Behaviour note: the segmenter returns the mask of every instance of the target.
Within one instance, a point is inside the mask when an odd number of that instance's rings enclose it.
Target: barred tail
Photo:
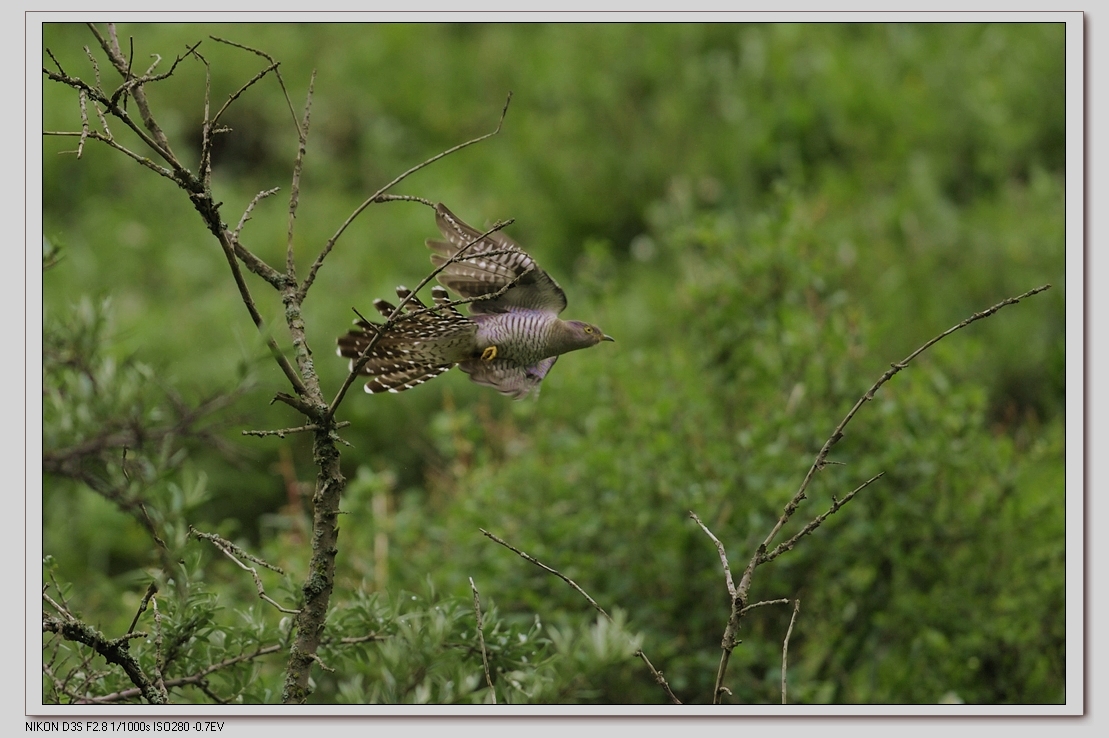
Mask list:
[[[373,377],[365,386],[367,393],[398,392],[417,386],[447,371],[460,361],[474,356],[477,324],[449,305],[446,291],[440,287],[432,288],[432,296],[438,308],[430,309],[405,287],[399,286],[396,293],[402,301],[407,300],[400,315],[387,330],[384,325],[360,319],[354,322],[357,327],[338,339],[338,355],[351,359],[351,369],[371,344],[369,358],[359,372]],[[375,308],[388,320],[396,310],[395,305],[379,299],[374,301]]]

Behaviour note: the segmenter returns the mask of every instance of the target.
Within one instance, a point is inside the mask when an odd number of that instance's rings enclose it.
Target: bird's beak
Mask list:
[[[615,342],[614,338],[608,335],[603,334],[601,341],[608,341]]]

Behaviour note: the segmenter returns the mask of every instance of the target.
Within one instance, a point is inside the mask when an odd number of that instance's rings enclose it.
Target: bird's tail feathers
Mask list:
[[[433,300],[437,307],[430,308],[406,288],[402,286],[397,288],[397,295],[404,304],[400,313],[389,327],[362,319],[355,321],[356,327],[338,339],[338,354],[351,360],[351,368],[371,345],[369,358],[359,372],[374,378],[366,384],[366,391],[373,393],[385,391],[398,392],[418,385],[446,371],[472,354],[477,324],[449,305],[446,291],[441,287],[432,288]],[[395,305],[381,299],[373,301],[374,307],[388,320],[397,310]]]

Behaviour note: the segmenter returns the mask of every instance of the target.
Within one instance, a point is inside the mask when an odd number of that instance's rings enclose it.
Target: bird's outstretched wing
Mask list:
[[[524,251],[513,241],[498,231],[480,239],[482,233],[462,221],[443,205],[439,203],[436,207],[436,223],[447,241],[427,240],[427,246],[434,252],[430,259],[436,267],[444,265],[461,250],[466,248],[460,260],[449,264],[437,276],[439,282],[463,298],[473,298],[494,293],[512,283],[503,295],[489,300],[480,300],[470,303],[471,313],[500,313],[519,308],[548,311],[557,314],[567,306],[566,296],[560,286]]]

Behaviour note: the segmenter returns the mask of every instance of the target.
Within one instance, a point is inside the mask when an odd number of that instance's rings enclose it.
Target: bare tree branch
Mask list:
[[[750,611],[757,608],[771,605],[784,604],[788,604],[789,600],[785,598],[778,598],[780,599],[761,601],[744,607],[740,614],[745,614]]]
[[[105,143],[114,149],[133,159],[157,174],[180,184],[174,172],[157,164],[149,159],[131,151],[117,142],[114,138],[109,135],[90,130],[83,130],[78,132],[62,131],[43,131],[43,135],[52,136],[74,136],[79,137],[83,140],[92,139]],[[81,153],[77,152],[59,152],[62,153]]]
[[[843,430],[863,405],[874,397],[879,388],[928,348],[944,338],[978,320],[991,316],[1002,308],[1049,289],[1052,285],[1048,284],[1030,290],[1013,298],[1009,298],[983,311],[976,313],[926,342],[900,362],[894,363],[855,404],[838,425],[822,447],[797,492],[786,506],[779,519],[748,564],[738,589],[745,595],[750,585],[750,577],[755,567],[765,562],[765,550],[795,512],[801,501],[805,499],[807,489],[816,473],[825,467],[827,457],[831,449],[843,436]]]
[[[110,640],[98,630],[74,617],[67,609],[55,602],[44,593],[43,598],[59,613],[57,617],[43,613],[42,630],[59,634],[64,639],[81,643],[90,647],[110,664],[115,664],[121,667],[143,697],[151,704],[166,704],[165,694],[151,683],[128,648],[129,641],[134,638],[146,637],[145,633],[129,633],[121,638]]]
[[[133,620],[127,632],[129,634],[133,633],[135,628],[142,613],[146,610],[149,603],[158,590],[156,582],[152,581],[148,586],[147,590],[143,597]]]
[[[154,673],[154,682],[153,686],[159,693],[164,703],[168,703],[168,691],[165,685],[163,676],[166,664],[163,648],[164,641],[161,615],[158,607],[156,595],[151,595],[150,602],[153,612],[155,626],[154,630],[155,634],[154,642],[155,646],[154,663],[153,669]]]
[[[286,296],[286,303],[298,304],[303,301],[303,294],[296,290],[296,276],[294,259],[293,242],[296,215],[299,204],[300,186],[300,180],[306,149],[315,79],[315,70],[310,77],[302,123],[297,124],[298,136],[298,146],[293,168],[288,215],[287,240],[286,273],[288,280],[286,289],[291,293]]]
[[[859,492],[883,476],[885,472],[881,472],[863,483],[853,490],[841,500],[837,499],[833,494],[833,504],[828,510],[811,521],[788,540],[778,545],[774,550],[762,557],[762,563],[766,563],[776,558],[783,553],[792,549],[801,538],[811,533],[825,521],[828,517],[836,512],[851,500]]]
[[[782,657],[781,682],[781,689],[782,705],[787,704],[787,659],[789,642],[798,612],[799,612],[800,600],[796,599],[788,628],[783,642]]]
[[[241,232],[246,222],[250,220],[253,209],[261,200],[278,192],[281,188],[271,188],[271,189],[260,192],[254,197],[246,208],[236,227],[232,233],[233,240],[237,243]]]
[[[132,91],[149,134],[136,124],[118,104],[118,97],[108,97],[100,88],[93,88],[80,79],[42,69],[49,78],[83,91],[93,100],[101,102],[111,114],[125,123],[152,149],[170,165],[172,171],[163,169],[147,159],[131,152],[107,136],[89,132],[88,137],[103,141],[164,176],[171,178],[187,191],[192,202],[223,249],[244,304],[278,364],[298,394],[303,395],[305,391],[304,384],[267,331],[236,261],[239,257],[255,272],[281,290],[286,286],[285,279],[244,249],[223,225],[219,212],[219,205],[212,200],[210,189],[203,178],[199,178],[188,171],[174,155],[164,134],[153,115],[142,89],[142,84],[167,77],[172,72],[154,77],[131,78],[127,61],[120,52],[113,25],[109,25],[109,38],[104,38],[94,26],[89,24],[115,67],[126,80],[134,83]],[[54,135],[72,135],[64,132]],[[194,46],[188,52],[193,54]]]
[[[864,404],[872,399],[879,388],[928,348],[953,333],[1006,307],[1050,288],[1050,283],[1002,301],[987,309],[974,314],[924,343],[900,362],[894,363],[859,399],[835,428],[832,434],[822,446],[798,490],[790,500],[769,533],[753,554],[732,597],[732,606],[721,645],[722,651],[713,698],[715,705],[724,689],[723,682],[731,652],[739,642],[738,631],[741,616],[749,610],[747,603],[753,575],[756,568],[774,559],[794,547],[801,538],[811,533],[859,492],[881,477],[881,472],[860,485],[840,501],[834,497],[832,507],[807,524],[796,534],[767,554],[768,547],[798,509],[815,474],[829,464],[827,457],[831,449],[843,436],[844,429]],[[729,578],[730,572],[722,546],[697,518],[693,517],[716,543]]]
[[[723,545],[719,540],[704,524],[701,520],[694,512],[690,511],[689,515],[702,529],[710,538],[716,546],[724,571],[728,592],[734,599],[736,591],[726,553]]]
[[[262,51],[243,44],[234,42],[215,36],[209,36],[212,40],[237,48],[245,50],[255,54],[267,60],[272,66],[280,88],[284,95],[287,105],[288,110],[295,125],[299,129],[301,124],[297,117],[292,101],[289,95],[287,87],[280,73],[280,64],[270,55]]]
[[[227,540],[215,534],[206,533],[189,526],[190,535],[210,542],[243,570],[250,573],[256,586],[256,590],[260,598],[274,607],[281,612],[288,614],[299,614],[299,609],[286,609],[266,594],[260,577],[256,568],[245,565],[239,558],[244,558],[282,575],[286,574],[281,568],[273,565],[249,553]]]
[[[493,684],[490,672],[488,659],[483,632],[483,627],[479,593],[474,582],[472,577],[468,577],[473,594],[473,601],[475,613],[477,634],[478,636],[485,678],[490,691],[492,704],[497,704],[496,693]]]
[[[276,436],[283,439],[287,435],[302,432],[315,431],[320,430],[322,426],[315,424],[308,424],[303,426],[272,430],[243,430],[241,435],[248,436],[256,436],[260,437],[269,436]],[[341,421],[333,425],[332,428],[337,430],[351,425],[350,421]]]
[[[131,123],[125,111],[118,107],[118,98],[107,98],[103,100],[109,109],[114,115],[116,110],[125,115],[124,120],[153,149],[168,161],[178,162],[165,134],[154,119],[141,82],[129,90],[135,100],[144,123],[153,138],[149,138],[139,128]],[[114,24],[108,24],[108,39],[101,35],[95,24],[89,23],[88,26],[108,56],[109,60],[126,82],[131,79],[130,64],[123,56],[119,46]]]
[[[414,202],[418,202],[434,209],[435,205],[432,201],[422,197],[406,195],[396,195],[385,194],[377,196],[375,202],[397,202],[401,201]]]
[[[500,133],[512,95],[511,91],[505,102],[496,130],[450,148],[412,167],[382,187],[359,206],[354,211],[327,242],[311,267],[300,291],[301,300],[306,295],[307,291],[315,279],[317,272],[337,241],[353,221],[372,203],[389,201],[397,198],[379,199],[389,190],[414,173],[451,154],[496,135]],[[430,205],[429,201],[421,200],[420,201]]]
[[[548,566],[526,553],[516,548],[497,536],[483,529],[479,529],[482,534],[547,572],[560,578],[580,594],[602,615],[611,622],[612,618],[598,603],[575,582],[556,570]]]

